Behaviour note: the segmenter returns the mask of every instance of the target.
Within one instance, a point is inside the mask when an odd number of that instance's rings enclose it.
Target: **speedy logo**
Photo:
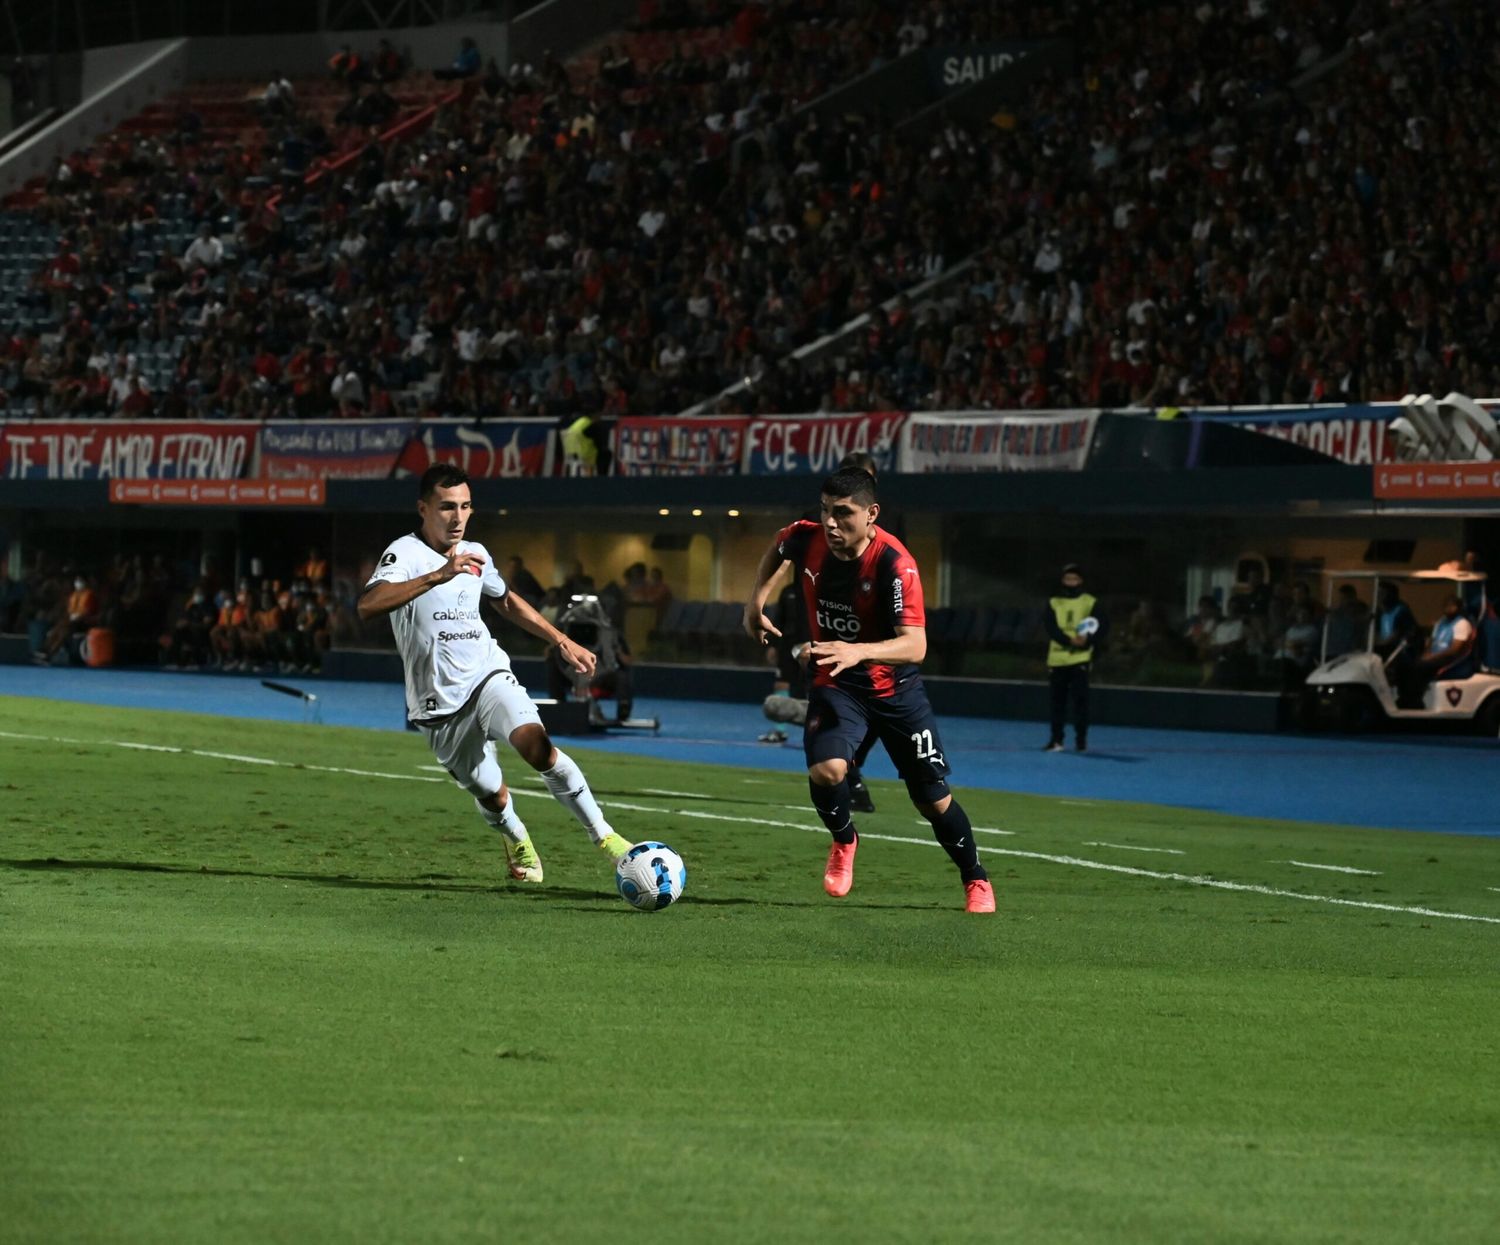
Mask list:
[[[456,632],[440,631],[436,634],[438,640],[444,642],[467,641],[479,640],[484,633],[477,629],[472,629],[465,632]]]

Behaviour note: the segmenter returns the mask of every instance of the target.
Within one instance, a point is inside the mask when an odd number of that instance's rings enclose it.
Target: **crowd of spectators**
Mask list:
[[[1045,84],[997,130],[943,132],[963,160],[987,167],[978,198],[995,241],[941,299],[875,314],[866,332],[820,364],[794,372],[784,367],[735,403],[745,409],[932,409],[1251,404],[1396,398],[1408,391],[1491,393],[1500,379],[1500,301],[1494,279],[1500,251],[1487,221],[1484,181],[1471,175],[1497,159],[1496,133],[1482,122],[1498,95],[1494,7],[1462,2],[1410,17],[1408,5],[1150,5],[1153,19],[1127,22],[1129,5],[1100,8],[1101,37],[1082,42],[1102,51],[1107,28],[1121,37],[1081,74]],[[1346,59],[1297,94],[1284,90],[1310,69],[1342,52]]]
[[[57,247],[27,298],[54,316],[61,341],[22,332],[12,340],[13,393],[52,413],[271,416],[392,411],[394,394],[418,398],[423,410],[472,415],[674,410],[856,312],[893,281],[865,273],[864,236],[888,240],[902,269],[941,267],[982,240],[940,204],[969,190],[968,170],[955,168],[916,199],[917,163],[907,157],[906,195],[872,186],[843,220],[840,181],[872,166],[881,137],[852,124],[780,126],[788,114],[830,86],[922,42],[1017,34],[1015,18],[938,3],[908,13],[878,0],[852,0],[842,5],[644,6],[634,58],[620,43],[581,63],[477,67],[471,39],[442,75],[463,85],[425,131],[386,143],[362,108],[383,97],[384,81],[353,48],[340,49],[329,68],[352,92],[332,126],[303,113],[298,87],[277,71],[256,103],[265,130],[257,141],[205,142],[201,118],[185,109],[169,135],[115,135],[58,169],[32,213],[60,228]],[[144,255],[162,215],[205,222],[187,252]],[[784,264],[806,290],[758,308]],[[729,146],[745,138],[751,177],[733,177]],[[305,175],[342,154],[354,162],[309,187]],[[158,361],[154,378],[138,366],[141,356]],[[773,164],[782,189],[765,184]]]
[[[180,565],[163,555],[122,554],[101,568],[87,568],[42,553],[21,580],[0,576],[0,633],[26,634],[38,664],[64,664],[83,660],[81,640],[94,627],[110,631],[113,650],[127,661],[154,659],[165,669],[241,670],[277,673],[316,672],[338,629],[351,627],[352,607],[336,603],[327,560],[315,549],[282,576],[264,575],[260,559],[251,559],[250,573],[230,583],[209,564],[196,559]]]
[[[1407,391],[1493,391],[1500,348],[1499,245],[1486,225],[1483,171],[1495,163],[1496,13],[1478,0],[1461,0],[1412,17],[1401,0],[1239,0],[1228,6],[1183,0],[1059,1],[1027,7],[885,0],[643,3],[632,30],[585,60],[500,67],[469,39],[439,77],[414,75],[384,48],[368,57],[344,48],[329,67],[350,94],[334,118],[304,110],[296,84],[276,73],[256,104],[263,128],[252,140],[211,141],[189,106],[168,134],[115,134],[58,169],[30,213],[59,231],[26,301],[52,331],[17,330],[8,342],[9,394],[51,413],[235,416],[420,413],[476,417],[674,412],[745,380],[729,407],[755,411],[1171,405],[1391,398]],[[1077,70],[1048,77],[994,124],[919,134],[800,108],[826,90],[915,47],[1058,33],[1074,41]],[[442,100],[429,125],[383,138],[397,103],[387,87],[419,79],[414,103]],[[798,368],[789,352],[868,311],[869,328],[822,362]],[[977,261],[939,301],[899,297],[972,255]],[[155,247],[165,223],[203,222],[180,252]],[[1341,55],[1320,83],[1289,94],[1298,77]],[[349,163],[308,183],[308,175],[342,155]]]

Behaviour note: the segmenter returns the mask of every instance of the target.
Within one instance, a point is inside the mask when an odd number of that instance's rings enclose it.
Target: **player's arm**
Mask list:
[[[517,626],[556,647],[577,672],[592,675],[596,667],[597,657],[592,651],[572,640],[550,623],[514,591],[508,590],[499,599],[489,598],[497,610]]]
[[[763,645],[768,643],[770,637],[780,637],[781,633],[765,614],[765,608],[773,583],[789,563],[781,551],[780,542],[773,542],[763,555],[757,568],[754,589],[743,610],[743,627],[748,635]]]
[[[864,643],[833,640],[813,641],[808,649],[815,663],[833,676],[864,662],[895,665],[921,662],[925,657],[927,647],[925,627],[897,625],[895,636],[889,639]]]
[[[481,575],[484,558],[480,555],[455,548],[448,556],[443,566],[410,579],[399,581],[381,581],[368,585],[358,601],[356,607],[359,618],[365,621],[391,612],[409,603],[439,584],[446,582],[460,574]]]

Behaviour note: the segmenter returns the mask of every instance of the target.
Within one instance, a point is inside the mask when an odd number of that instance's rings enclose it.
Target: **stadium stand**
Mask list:
[[[1476,121],[1494,100],[1494,10],[1468,1],[1411,13],[1397,2],[1251,0],[1230,10],[1132,0],[1126,14],[1060,0],[1017,17],[988,6],[808,3],[704,4],[644,5],[635,28],[571,63],[487,69],[456,87],[421,74],[392,83],[385,127],[355,120],[375,86],[299,79],[273,109],[263,81],[204,84],[131,120],[12,201],[0,224],[11,411],[268,417],[405,410],[474,416],[675,411],[750,377],[726,408],[764,411],[1256,403],[1495,389],[1499,312],[1483,188],[1463,170],[1489,167],[1496,140]],[[983,130],[954,123],[925,135],[797,109],[814,95],[912,47],[1023,34],[1070,34],[1079,70],[1050,78]],[[803,370],[789,353],[867,312],[872,319],[848,346]],[[972,257],[976,262],[939,300],[910,304],[900,295]]]

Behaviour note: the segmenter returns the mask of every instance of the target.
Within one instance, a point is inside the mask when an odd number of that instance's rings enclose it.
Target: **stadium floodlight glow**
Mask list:
[[[670,513],[670,508],[663,507],[658,510],[658,514],[662,516],[668,516]]]
[[[694,517],[701,517],[704,511],[700,508],[693,508],[691,512]]]
[[[728,517],[739,517],[741,512],[737,509],[729,509],[727,512]]]

